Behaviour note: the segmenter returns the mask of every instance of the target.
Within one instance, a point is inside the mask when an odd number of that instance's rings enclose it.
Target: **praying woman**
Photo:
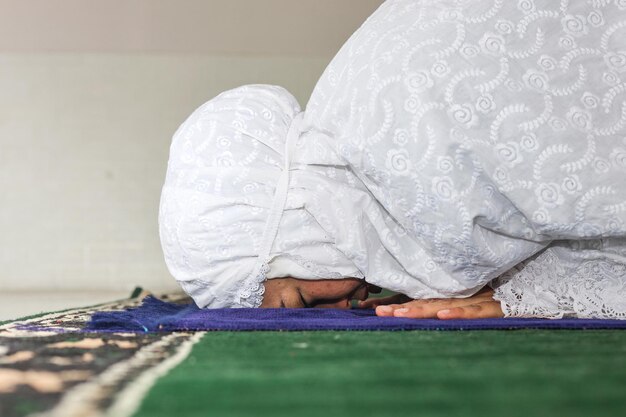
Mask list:
[[[376,308],[376,315],[415,318],[567,317],[626,319],[626,7],[624,1],[387,0],[349,39],[322,74],[303,112],[293,95],[280,86],[247,85],[224,92],[195,110],[174,134],[160,208],[160,235],[167,267],[184,290],[203,308],[350,308],[353,299],[359,308]],[[383,288],[398,294],[387,298],[368,298]]]

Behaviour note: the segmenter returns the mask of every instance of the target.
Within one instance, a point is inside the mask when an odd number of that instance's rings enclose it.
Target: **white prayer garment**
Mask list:
[[[160,231],[166,261],[172,274],[201,307],[258,307],[262,300],[264,280],[284,276],[308,279],[356,277],[415,298],[467,297],[490,283],[507,316],[626,318],[626,1],[482,0],[387,0],[351,37],[323,73],[304,112],[288,91],[276,86],[252,85],[225,92],[197,109],[175,134],[161,202]]]

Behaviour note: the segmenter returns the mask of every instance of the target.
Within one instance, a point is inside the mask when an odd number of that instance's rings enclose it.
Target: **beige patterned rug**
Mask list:
[[[147,293],[143,292],[131,298],[95,306],[50,313],[4,323],[0,327],[0,417],[32,416],[57,416],[61,417],[109,415],[119,417],[133,413],[144,394],[158,376],[184,359],[193,344],[201,337],[203,333],[90,333],[79,333],[94,312],[120,310],[138,305]],[[165,294],[158,297],[173,302],[190,302],[183,294]]]

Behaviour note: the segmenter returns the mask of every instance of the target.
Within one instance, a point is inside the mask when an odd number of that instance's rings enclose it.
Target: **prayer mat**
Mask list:
[[[142,306],[139,297],[91,307],[56,312],[0,324],[0,417],[98,417],[241,416],[304,417],[322,415],[330,417],[399,415],[484,417],[497,416],[626,416],[626,354],[626,332],[609,330],[565,331],[538,330],[459,332],[407,331],[385,332],[360,331],[340,332],[335,331],[195,332],[96,331],[86,329],[93,316],[112,312],[122,314]],[[169,308],[187,309],[190,300],[180,295],[162,296]]]
[[[392,331],[397,330],[487,330],[542,329],[626,329],[626,320],[558,319],[520,319],[516,318],[463,320],[414,319],[376,316],[373,310],[353,309],[349,310],[325,309],[200,309],[193,302],[187,305],[164,302],[154,297],[146,297],[141,305],[126,311],[96,312],[87,326],[86,331],[113,332],[161,332],[184,331],[312,331],[333,330],[337,331],[376,330]]]
[[[568,331],[536,330],[496,331],[462,332],[413,331],[387,332],[342,332],[328,331],[306,332],[207,332],[181,364],[156,382],[133,417],[209,417],[213,416],[332,417],[619,417],[626,416],[626,332],[609,330]]]

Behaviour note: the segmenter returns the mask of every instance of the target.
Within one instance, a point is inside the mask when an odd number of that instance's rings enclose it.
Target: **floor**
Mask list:
[[[40,292],[14,291],[4,292],[0,292],[0,321],[9,320],[40,313],[60,310],[77,307],[92,305],[128,297],[131,294],[127,291],[122,292],[118,291],[64,292]]]
[[[285,417],[350,416],[490,417],[495,416],[522,417],[621,417],[626,416],[626,331],[606,330],[426,331],[202,332],[193,334],[193,344],[179,338],[183,333],[46,333],[35,327],[17,330],[39,334],[0,340],[0,409],[2,417],[19,417],[45,411],[53,396],[47,391],[34,392],[32,378],[28,384],[15,380],[26,373],[45,372],[46,377],[56,377],[67,391],[58,406],[69,407],[54,415],[95,415],[81,412],[95,404],[109,409],[97,415],[150,417],[226,415],[234,417],[257,416]],[[49,308],[55,300],[62,303],[55,308],[67,308],[73,303],[85,305],[127,296],[113,293],[4,294],[0,298],[0,306],[7,308],[3,301],[12,303],[13,310],[33,305],[38,311]],[[79,318],[69,313],[67,325],[74,326]],[[56,328],[64,323],[58,317],[49,321]],[[110,402],[113,384],[118,400]]]

